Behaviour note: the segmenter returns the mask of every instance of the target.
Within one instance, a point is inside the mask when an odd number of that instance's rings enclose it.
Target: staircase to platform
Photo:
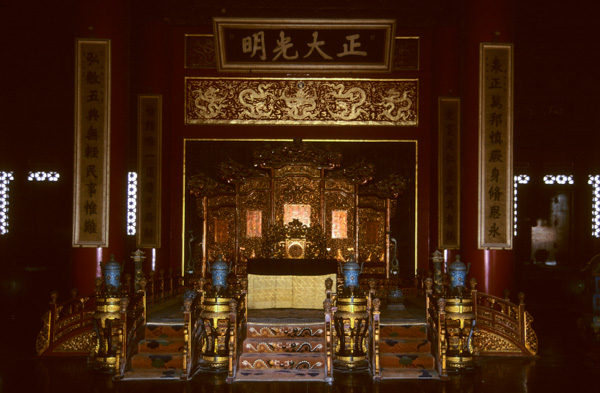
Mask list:
[[[282,310],[272,309],[270,310],[248,310],[248,319],[246,331],[246,338],[242,344],[242,351],[235,380],[242,381],[256,380],[265,381],[275,380],[322,381],[326,380],[326,344],[323,311],[319,310],[292,309]]]
[[[156,308],[149,310],[148,319],[144,333],[144,337],[139,341],[137,353],[132,356],[130,364],[121,380],[157,379],[164,380],[179,380],[183,375],[185,339],[184,334],[184,325],[181,299],[173,299]]]
[[[381,379],[439,379],[438,373],[435,369],[435,359],[431,353],[431,344],[428,338],[424,307],[417,299],[406,299],[406,310],[391,310],[384,308],[381,313],[379,349],[381,373]]]

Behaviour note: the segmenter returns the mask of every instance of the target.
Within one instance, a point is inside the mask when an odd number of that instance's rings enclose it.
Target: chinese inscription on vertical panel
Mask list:
[[[481,44],[480,75],[480,137],[479,160],[480,164],[479,185],[479,248],[494,248],[499,249],[512,247],[512,208],[513,186],[512,161],[513,85],[512,60],[513,48],[511,44]]]
[[[439,248],[454,249],[460,247],[459,237],[460,227],[460,98],[439,98],[438,116],[439,148],[438,158],[439,162],[439,192],[438,197],[439,211]]]
[[[96,247],[108,246],[109,166],[110,86],[110,40],[78,39],[76,47],[75,115],[75,168],[73,245]]]
[[[138,185],[139,189],[138,218],[138,247],[160,248],[161,198],[161,157],[162,135],[162,97],[158,95],[138,95]]]

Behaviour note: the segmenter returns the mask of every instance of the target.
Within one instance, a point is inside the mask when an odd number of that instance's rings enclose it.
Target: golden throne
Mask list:
[[[342,154],[331,145],[324,148],[297,140],[272,144],[265,143],[253,151],[254,167],[247,167],[229,159],[219,164],[219,179],[199,173],[189,178],[188,185],[191,194],[195,196],[197,212],[203,223],[203,240],[201,254],[195,256],[201,269],[202,276],[206,278],[206,265],[221,253],[227,261],[233,262],[234,275],[240,280],[246,278],[257,261],[278,260],[281,266],[310,271],[310,265],[329,265],[313,261],[330,261],[332,267],[335,260],[352,258],[365,264],[362,278],[388,279],[391,243],[390,238],[390,222],[398,195],[403,192],[407,181],[398,176],[373,183],[375,167],[362,160],[341,168]],[[315,271],[314,275],[321,275],[322,271]],[[322,295],[318,307],[322,307]]]

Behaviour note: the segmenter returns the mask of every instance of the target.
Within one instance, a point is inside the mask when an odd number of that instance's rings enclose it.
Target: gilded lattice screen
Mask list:
[[[324,254],[318,254],[319,258],[346,260],[352,256],[365,263],[365,273],[385,277],[390,257],[390,236],[397,238],[406,247],[398,251],[398,258],[406,264],[406,272],[414,273],[415,247],[414,237],[415,207],[414,177],[415,173],[415,144],[410,142],[384,143],[343,143],[252,141],[186,141],[186,154],[187,187],[190,192],[185,215],[186,232],[203,239],[202,255],[196,255],[196,265],[204,267],[222,253],[226,261],[234,261],[237,274],[243,274],[247,260],[255,258],[291,257],[284,252],[273,252],[273,247],[287,247],[283,226],[296,219],[299,225],[309,229],[309,236],[322,236],[326,244]],[[299,254],[304,258],[314,258],[317,248]],[[271,248],[264,248],[267,241],[271,241]],[[373,159],[373,165],[367,159]]]

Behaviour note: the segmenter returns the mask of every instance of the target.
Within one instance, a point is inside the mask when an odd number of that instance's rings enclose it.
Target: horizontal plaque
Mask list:
[[[260,79],[187,77],[185,83],[185,124],[287,124],[306,125],[310,124],[331,125],[347,124],[362,125],[418,126],[418,80],[412,79],[401,80],[341,79],[288,79],[266,78]]]
[[[217,68],[221,71],[254,71],[258,70],[271,71],[333,71],[366,72],[381,71],[388,72],[392,70],[392,55],[394,42],[395,20],[391,19],[375,20],[309,19],[218,18],[213,18],[217,50]]]

